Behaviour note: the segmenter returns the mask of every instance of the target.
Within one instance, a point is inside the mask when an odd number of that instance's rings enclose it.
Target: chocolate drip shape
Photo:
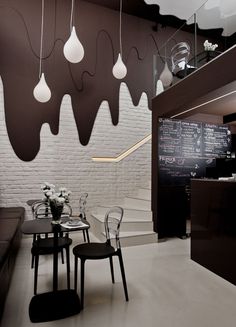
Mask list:
[[[5,115],[8,134],[11,144],[16,154],[21,160],[28,161],[33,160],[40,149],[40,131],[43,124],[48,123],[52,133],[56,135],[59,129],[59,123],[60,107],[63,96],[68,93],[71,97],[72,108],[77,127],[79,140],[84,145],[88,144],[99,107],[103,99],[108,101],[113,125],[118,124],[119,116],[119,91],[121,81],[114,78],[112,74],[112,69],[119,51],[119,40],[118,36],[119,24],[118,12],[83,1],[75,1],[75,24],[77,32],[85,50],[85,57],[79,64],[70,64],[63,55],[63,46],[70,33],[69,25],[70,17],[70,1],[64,0],[55,0],[45,1],[45,14],[43,52],[43,70],[52,94],[50,101],[46,103],[38,103],[33,96],[33,90],[39,79],[39,59],[41,8],[41,1],[21,0],[0,0],[0,74],[3,82]],[[142,19],[123,14],[123,59],[128,69],[128,73],[124,80],[130,91],[134,105],[138,104],[141,95],[144,91],[148,95],[149,106],[153,93],[153,54],[157,52],[157,44],[155,38],[151,33],[151,23]]]

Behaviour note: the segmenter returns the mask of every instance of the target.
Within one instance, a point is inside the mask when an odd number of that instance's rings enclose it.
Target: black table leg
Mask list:
[[[55,250],[53,254],[53,291],[57,291],[58,287],[58,253],[57,249],[58,245],[58,233],[56,232],[54,232],[54,246]]]

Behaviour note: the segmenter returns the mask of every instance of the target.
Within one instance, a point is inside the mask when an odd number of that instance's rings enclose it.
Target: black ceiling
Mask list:
[[[122,9],[122,11],[128,14],[132,15],[152,21],[156,24],[157,23],[164,25],[170,25],[172,26],[173,24],[179,27],[186,21],[182,20],[181,20],[174,16],[168,15],[163,16],[159,13],[159,9],[160,9],[158,5],[148,5],[143,1],[145,0],[123,0]],[[121,0],[87,0],[85,1],[89,2],[109,8],[115,10],[119,11],[120,1]]]
[[[159,26],[161,27],[170,26],[177,29],[181,28],[182,30],[194,33],[194,25],[183,25],[187,20],[182,20],[172,15],[161,15],[159,5],[148,5],[142,0],[123,0],[123,9],[122,11],[128,14],[152,21],[153,23],[152,27],[153,31],[157,31]],[[216,29],[202,30],[197,27],[197,33],[204,36],[208,38],[216,38],[224,42],[226,47],[230,46],[235,42],[235,34],[228,38],[222,37],[222,29]],[[120,0],[83,0],[97,5],[104,6],[113,10],[119,10]],[[226,38],[227,40],[227,46],[226,45]]]
[[[148,5],[142,0],[123,0],[122,6],[123,8],[123,12],[150,20],[155,21],[157,13],[159,12],[159,6],[157,5]],[[86,1],[109,8],[115,10],[119,10],[120,2],[120,0],[86,0]]]

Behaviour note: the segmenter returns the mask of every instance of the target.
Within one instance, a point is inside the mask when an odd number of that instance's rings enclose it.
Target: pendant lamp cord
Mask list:
[[[70,33],[72,31],[73,23],[73,19],[74,5],[74,0],[72,0],[71,9],[70,25]]]
[[[121,38],[122,30],[122,0],[120,0],[120,20],[119,24],[120,22],[119,27],[119,35],[120,49],[121,59],[122,57],[122,36]]]
[[[42,70],[42,64],[43,48],[43,42],[44,26],[44,0],[42,0],[42,9],[41,24],[41,28],[40,45],[40,55],[39,72],[39,79],[41,78]]]

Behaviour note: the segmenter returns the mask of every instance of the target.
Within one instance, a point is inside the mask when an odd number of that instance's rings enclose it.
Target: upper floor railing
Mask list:
[[[236,1],[228,0],[208,0],[188,19],[169,37],[159,49],[159,52],[154,56],[153,61],[154,65],[153,70],[154,83],[156,88],[156,95],[172,85],[180,81],[230,48],[236,43]],[[151,133],[116,156],[110,157],[100,156],[102,157],[93,157],[92,160],[96,162],[107,162],[118,163],[147,143],[151,140]],[[171,118],[177,117],[179,115],[173,115]],[[209,101],[210,102],[217,100],[217,98]],[[187,111],[196,109],[192,108]]]
[[[167,88],[189,75],[231,47],[236,43],[236,2],[231,0],[208,0],[188,19],[176,30],[174,34],[169,37],[161,47],[156,55],[154,55],[154,81],[156,86],[156,94],[158,94]]]

